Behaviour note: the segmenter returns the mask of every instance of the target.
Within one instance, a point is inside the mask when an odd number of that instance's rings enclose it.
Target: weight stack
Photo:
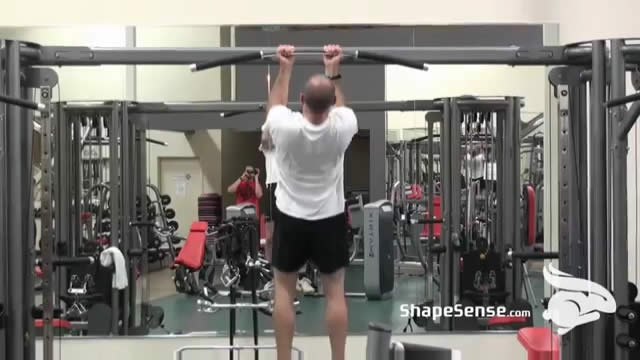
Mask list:
[[[207,193],[201,194],[198,198],[198,213],[199,221],[206,221],[209,226],[219,226],[223,219],[222,200],[222,196],[217,193]]]

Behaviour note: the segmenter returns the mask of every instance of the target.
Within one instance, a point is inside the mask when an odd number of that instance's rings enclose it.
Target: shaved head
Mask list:
[[[305,85],[301,100],[311,113],[316,114],[323,114],[330,109],[329,108],[335,104],[335,88],[333,84],[326,76],[318,74],[311,76]]]

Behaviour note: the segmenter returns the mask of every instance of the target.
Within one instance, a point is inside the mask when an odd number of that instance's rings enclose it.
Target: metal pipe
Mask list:
[[[6,123],[5,111],[6,105],[0,102],[0,303],[3,309],[0,309],[0,317],[4,318],[6,311],[8,283],[7,275],[9,271],[8,266],[8,252],[7,219],[8,207],[6,189],[8,179],[6,169],[5,143],[6,137]],[[6,354],[6,331],[4,327],[0,327],[0,350],[1,353]],[[0,94],[5,92],[5,71],[0,71]],[[5,62],[6,48],[2,47],[2,41],[0,41],[0,62]]]
[[[613,156],[612,182],[613,238],[612,244],[613,258],[613,290],[615,298],[617,304],[626,304],[628,300],[628,254],[627,221],[627,140],[626,135],[620,138],[614,129],[625,125],[623,106],[611,110],[610,121],[612,132],[609,138],[612,142],[614,151]],[[623,40],[611,40],[611,98],[622,98],[626,91],[625,60],[622,52]],[[615,336],[628,334],[630,325],[616,316],[614,322]],[[614,345],[614,360],[629,360],[628,350]],[[640,101],[633,105],[640,109]],[[640,94],[636,94],[638,99],[640,99]]]
[[[0,101],[12,105],[14,105],[33,110],[41,111],[45,109],[45,104],[38,103],[20,98],[18,98],[2,95],[0,93]]]
[[[32,309],[35,301],[34,286],[30,286],[34,281],[35,276],[33,270],[34,257],[35,253],[34,215],[34,193],[33,168],[32,163],[33,155],[33,112],[22,110],[22,118],[19,125],[26,136],[26,140],[23,146],[23,157],[27,162],[23,168],[24,189],[26,193],[24,194],[25,204],[24,224],[25,228],[23,232],[27,237],[22,243],[23,249],[22,254],[23,276],[23,307],[26,309]],[[25,360],[35,360],[35,340],[34,336],[25,336]],[[24,320],[25,334],[35,334],[34,323],[28,315]],[[32,100],[34,95],[33,90],[22,86],[21,90],[23,99]]]
[[[7,175],[7,230],[8,248],[7,265],[9,270],[8,279],[8,304],[6,312],[12,317],[12,321],[8,321],[6,325],[6,342],[7,359],[25,359],[25,323],[28,310],[24,308],[23,289],[26,285],[23,260],[24,256],[23,242],[27,241],[24,234],[26,217],[25,208],[27,202],[25,186],[24,170],[25,166],[31,166],[31,158],[26,158],[24,148],[28,136],[22,123],[22,109],[15,105],[9,105],[6,109],[7,116],[6,151]],[[20,76],[20,43],[16,41],[6,41],[6,71],[7,95],[18,99],[21,95]],[[27,183],[31,185],[31,180]]]
[[[623,96],[625,95],[618,95],[615,98],[612,91],[612,97],[614,97],[614,98],[606,102],[606,106],[609,108],[629,103],[634,102],[640,100],[640,93],[636,93],[631,95]]]
[[[444,104],[440,142],[441,146],[441,162],[442,166],[441,175],[441,196],[442,216],[445,220],[442,228],[441,241],[447,250],[443,257],[441,264],[441,278],[446,280],[441,282],[440,288],[441,302],[441,306],[454,306],[452,283],[453,272],[458,270],[453,268],[452,263],[453,256],[452,235],[459,223],[459,217],[456,221],[452,216],[451,206],[452,202],[452,196],[452,173],[456,173],[451,169],[451,128],[459,123],[452,119],[450,98],[443,100]],[[441,323],[442,329],[448,331],[453,330],[453,322],[451,318],[447,317],[443,317]]]
[[[591,181],[589,190],[590,198],[589,240],[591,244],[591,280],[607,288],[609,287],[608,280],[608,258],[607,249],[608,245],[607,220],[607,186],[606,165],[607,159],[606,136],[606,110],[604,106],[606,83],[606,71],[605,44],[603,40],[592,41],[592,64],[593,74],[591,83],[590,150],[590,173],[589,177]],[[604,318],[592,323],[592,348],[589,352],[591,359],[598,360],[607,358],[606,353],[606,323]]]
[[[109,198],[110,200],[111,224],[110,245],[114,247],[119,247],[119,241],[122,233],[120,217],[121,213],[120,204],[121,198],[119,149],[118,138],[121,133],[120,128],[120,104],[115,102],[112,106],[112,111],[108,126],[110,142],[109,149],[109,181],[111,193]],[[111,329],[112,335],[119,335],[118,323],[119,319],[119,289],[113,288],[111,296],[112,306],[112,318]]]
[[[631,106],[627,112],[625,112],[622,120],[619,126],[618,134],[617,135],[619,140],[627,139],[628,134],[638,119],[640,115],[640,100]]]
[[[525,48],[511,46],[509,47],[362,47],[358,48],[348,47],[343,48],[344,53],[368,52],[405,59],[409,61],[431,64],[494,64],[517,65],[541,65],[588,64],[588,49],[582,50],[566,49],[562,46]],[[239,47],[201,48],[105,48],[40,46],[40,59],[32,61],[32,65],[175,65],[188,65],[201,62],[212,61],[259,52],[276,53],[276,47]],[[379,64],[379,62],[352,57],[345,59],[343,63],[349,65]],[[301,64],[322,64],[322,58],[302,57],[296,61]],[[274,64],[278,61],[273,58],[267,58],[246,63],[247,64]],[[320,52],[324,50],[320,47],[298,47],[296,51],[309,52]],[[579,56],[574,56],[579,51]]]

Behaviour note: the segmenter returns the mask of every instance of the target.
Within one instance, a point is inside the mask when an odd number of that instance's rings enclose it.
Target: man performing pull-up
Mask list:
[[[263,132],[262,148],[273,148],[278,174],[276,193],[277,215],[274,228],[272,262],[275,272],[275,301],[273,317],[275,330],[278,360],[290,360],[295,323],[294,301],[298,271],[307,261],[312,261],[319,269],[327,302],[326,315],[333,360],[344,360],[347,326],[347,308],[344,293],[344,272],[348,262],[348,248],[345,240],[346,232],[343,175],[344,154],[357,130],[357,120],[353,111],[346,107],[340,84],[340,64],[343,57],[341,48],[336,45],[329,45],[324,48],[325,75],[313,75],[307,82],[301,95],[302,113],[294,112],[287,108],[289,84],[295,57],[295,49],[291,46],[280,46],[277,51],[280,67],[278,76],[270,93],[267,109],[268,113]]]

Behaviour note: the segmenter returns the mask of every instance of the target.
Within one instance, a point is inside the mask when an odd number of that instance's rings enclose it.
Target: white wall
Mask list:
[[[54,67],[59,76],[61,99],[65,101],[108,100],[113,99],[118,100],[126,98],[125,66],[102,66],[98,67]],[[26,28],[10,28],[4,27],[0,28],[0,38],[15,39],[34,42],[44,45],[110,47],[121,47],[126,45],[125,26],[94,26],[72,27],[42,27],[38,26]],[[54,90],[54,100],[58,100],[58,89]]]
[[[212,70],[195,74],[190,72],[187,66],[177,66],[137,66],[136,71],[136,95],[138,101],[155,101],[174,102],[220,100],[221,91],[219,70]],[[189,135],[179,132],[151,130],[147,136],[169,143],[168,147],[153,145],[148,146],[147,172],[151,183],[158,184],[158,157],[199,157],[204,177],[204,192],[221,192],[221,139],[219,130],[199,131]],[[219,27],[209,26],[200,27],[136,27],[136,47],[215,47],[220,45],[220,36]],[[188,229],[187,224],[182,224],[181,230]],[[195,207],[197,199],[192,199]],[[179,121],[178,114],[175,121]]]
[[[55,338],[54,360],[85,360],[90,353],[92,360],[138,360],[142,359],[165,360],[174,360],[174,351],[182,346],[205,345],[228,345],[228,339],[224,337],[200,337],[180,336],[174,337],[164,337],[131,338],[108,338],[96,339],[66,338],[61,341]],[[502,360],[525,359],[527,354],[517,340],[514,332],[505,334],[476,334],[472,335],[448,334],[441,334],[393,336],[393,340],[457,349],[461,351],[463,360]],[[328,337],[295,337],[294,346],[304,351],[304,360],[328,360],[330,351]],[[354,360],[365,360],[366,336],[348,336],[345,359]],[[200,360],[226,357],[227,353],[218,351],[214,352],[186,352],[183,360]],[[265,351],[260,353],[260,358],[266,360],[276,359],[274,351]],[[42,360],[42,343],[37,339],[36,348],[36,360]],[[252,345],[252,338],[237,338],[236,344]],[[260,336],[260,344],[274,344],[274,338]],[[253,360],[253,352],[243,352],[240,360]]]
[[[18,0],[7,0],[3,8],[3,20],[7,25],[38,24],[68,24],[105,23],[165,25],[208,24],[344,24],[352,23],[437,24],[460,22],[533,22],[532,9],[534,1],[528,0],[488,0],[482,1],[460,0],[441,1],[425,0],[407,0],[391,3],[387,0],[327,0],[322,2],[322,8],[328,11],[310,11],[308,7],[296,0],[257,1],[253,0],[217,1],[186,0],[177,2],[172,0],[115,0],[108,2],[90,2],[78,0],[61,0],[54,2],[35,0],[25,2]]]

